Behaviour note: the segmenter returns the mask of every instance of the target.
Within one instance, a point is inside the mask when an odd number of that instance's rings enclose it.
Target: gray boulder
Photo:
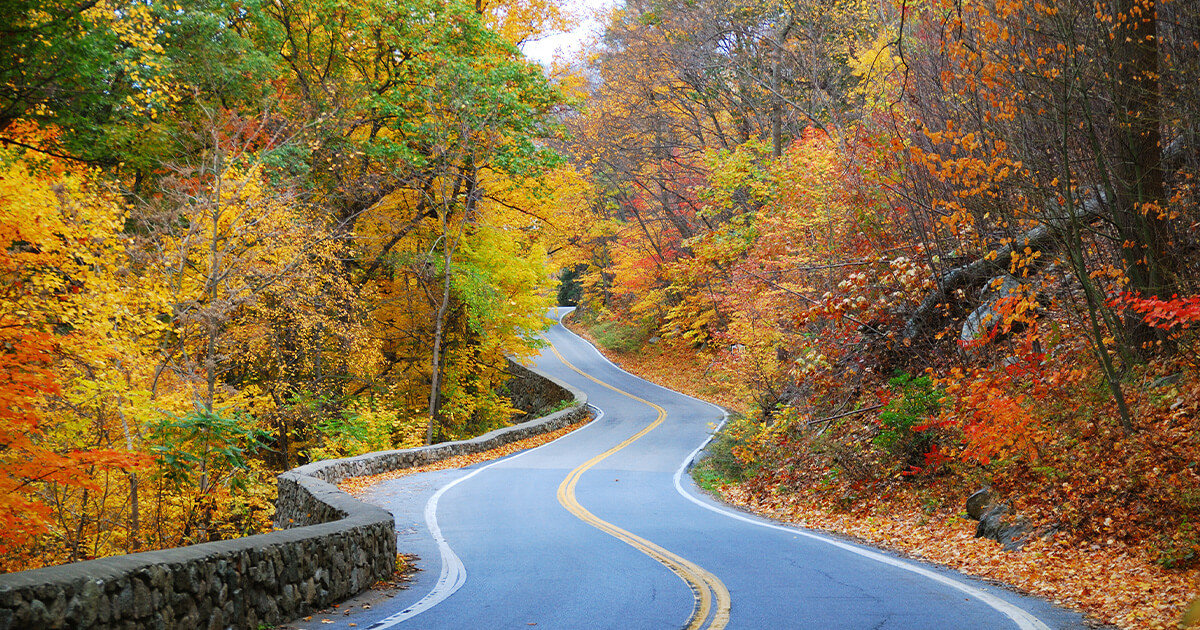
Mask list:
[[[974,341],[983,337],[989,329],[1000,323],[1002,315],[997,311],[997,305],[1001,299],[1020,294],[1025,285],[1013,276],[1006,274],[989,280],[981,291],[980,296],[980,306],[970,313],[963,325],[960,337],[962,341]],[[999,285],[995,286],[998,279]]]
[[[989,487],[984,487],[971,495],[966,502],[966,511],[969,517],[977,521],[981,520],[984,514],[994,506],[995,502],[995,496]]]
[[[1011,515],[1008,504],[996,505],[983,513],[976,531],[975,538],[988,538],[1000,542],[1006,550],[1013,551],[1021,548],[1028,539],[1033,529],[1033,524],[1028,518],[1020,515]]]

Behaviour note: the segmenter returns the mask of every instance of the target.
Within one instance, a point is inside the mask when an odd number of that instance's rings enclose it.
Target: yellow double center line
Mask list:
[[[638,432],[611,448],[591,458],[570,472],[557,489],[557,499],[569,512],[590,525],[634,547],[662,564],[682,579],[693,591],[695,598],[695,606],[686,628],[690,630],[721,630],[728,624],[730,610],[730,596],[724,584],[714,575],[688,560],[636,535],[599,518],[582,506],[576,498],[575,489],[580,477],[587,471],[606,458],[628,446],[648,433],[664,421],[667,413],[661,406],[615,387],[583,372],[566,360],[554,347],[549,347],[564,365],[597,384],[649,406],[658,412],[657,419]]]

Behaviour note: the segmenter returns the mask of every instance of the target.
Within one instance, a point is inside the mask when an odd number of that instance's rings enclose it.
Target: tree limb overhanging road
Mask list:
[[[504,459],[463,469],[416,474],[377,484],[366,497],[396,514],[400,550],[419,554],[422,567],[411,588],[386,599],[370,596],[349,602],[331,621],[379,630],[390,628],[684,628],[930,629],[1013,628],[1035,630],[1087,627],[1079,615],[956,573],[827,536],[757,518],[711,500],[695,487],[685,470],[724,415],[719,408],[646,382],[618,369],[581,339],[557,323],[546,335],[551,344],[535,361],[538,368],[587,392],[598,417],[591,424],[543,446]],[[326,627],[318,615],[301,627]]]

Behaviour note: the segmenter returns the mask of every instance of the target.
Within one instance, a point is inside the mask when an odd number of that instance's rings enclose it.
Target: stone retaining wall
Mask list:
[[[397,552],[393,516],[384,509],[358,501],[337,489],[335,483],[344,478],[379,473],[440,460],[450,456],[482,451],[582,420],[586,412],[586,394],[538,373],[545,391],[557,390],[563,399],[574,398],[573,407],[518,425],[503,428],[473,439],[405,450],[378,452],[351,458],[316,462],[279,474],[276,525],[289,529],[239,539],[113,557],[0,575],[0,629],[213,628],[251,628],[287,621],[342,600],[391,575]],[[516,379],[525,379],[529,376],[517,370]]]
[[[551,409],[571,399],[575,394],[563,388],[561,384],[510,360],[507,369],[510,377],[506,385],[509,391],[509,398],[512,406],[524,412],[513,419],[519,423],[544,415]]]
[[[292,491],[280,493],[282,498],[311,506],[332,519],[328,522],[244,538],[106,558],[15,573],[0,576],[0,628],[81,628],[251,628],[292,619],[358,593],[394,570],[396,547],[393,516],[383,509],[354,500],[328,482],[310,478],[291,480]]]

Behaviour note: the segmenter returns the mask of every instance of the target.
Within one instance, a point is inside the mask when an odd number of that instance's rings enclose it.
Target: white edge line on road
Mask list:
[[[983,590],[937,572],[897,558],[820,535],[803,529],[767,522],[712,505],[686,491],[681,482],[682,475],[690,466],[697,455],[714,437],[710,436],[702,444],[684,459],[674,476],[674,484],[678,493],[690,501],[706,509],[743,522],[817,540],[872,560],[911,572],[960,591],[976,599],[1008,617],[1022,630],[1050,630],[1048,626],[1024,609]],[[724,416],[714,432],[724,425],[728,417],[727,411],[721,409]]]
[[[674,474],[674,484],[678,493],[690,501],[706,509],[743,522],[817,540],[872,560],[911,572],[957,590],[976,599],[1010,618],[1020,630],[1051,630],[1048,626],[1032,614],[1016,605],[985,591],[953,578],[909,562],[821,535],[796,527],[791,527],[749,517],[708,503],[686,491],[681,482],[682,475],[690,466],[697,455],[705,448],[728,419],[728,412],[714,404],[667,388],[663,388],[674,393],[711,406],[722,412],[722,419],[708,438],[685,458]],[[644,381],[612,362],[587,341],[566,327],[561,328],[593,348],[605,362],[624,373]]]
[[[379,620],[366,628],[366,630],[383,630],[391,628],[436,606],[456,592],[466,582],[466,570],[461,560],[454,552],[444,537],[438,524],[436,514],[439,501],[442,495],[455,486],[499,464],[512,461],[555,442],[555,440],[509,457],[502,458],[454,480],[441,488],[431,496],[426,505],[424,512],[427,527],[438,546],[441,559],[441,570],[439,578],[433,589],[413,605],[399,612]],[[603,410],[589,404],[598,414],[587,426],[595,425],[604,415]],[[573,433],[587,428],[581,427]]]

